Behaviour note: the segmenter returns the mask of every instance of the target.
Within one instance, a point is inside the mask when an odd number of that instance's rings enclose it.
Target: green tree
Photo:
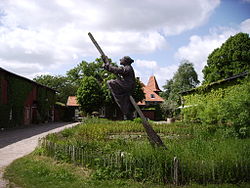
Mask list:
[[[233,76],[234,75],[241,73],[250,69],[250,39],[248,34],[244,33],[239,33],[233,36],[232,36],[223,43],[221,47],[214,50],[208,57],[207,64],[202,71],[204,75],[204,83],[210,83],[216,81]]]
[[[103,92],[99,83],[96,78],[95,78],[92,76],[86,76],[82,79],[81,84],[77,91],[77,97],[78,103],[79,103],[82,110],[83,111],[88,114],[90,114],[94,111],[97,111],[103,104]]]
[[[103,63],[102,59],[101,58],[97,58],[94,62],[89,63],[85,61],[83,61],[74,68],[68,71],[67,74],[69,80],[77,85],[77,87],[80,87],[80,81],[84,78],[90,76],[92,76],[97,79],[103,91],[104,104],[107,105],[115,105],[114,99],[113,98],[107,86],[107,81],[113,79],[117,79],[117,76],[114,74],[109,72],[102,67]],[[141,83],[137,80],[136,83],[136,87],[133,96],[136,102],[140,101],[144,99],[144,93],[142,89]],[[115,64],[110,58],[111,65],[117,66],[116,62]]]
[[[132,95],[135,101],[138,102],[143,100],[144,98],[145,100],[145,94],[142,88],[143,86],[139,79],[136,78],[136,85],[134,91]]]
[[[167,79],[166,85],[163,86],[164,90],[161,95],[167,100],[171,100],[176,102],[176,103],[180,105],[180,95],[179,93],[196,87],[199,83],[198,76],[194,68],[192,63],[191,63],[187,60],[183,60],[177,71],[174,75],[172,79],[168,80]]]
[[[33,80],[41,84],[56,90],[57,92],[56,96],[57,98],[56,100],[63,103],[66,103],[68,96],[72,96],[76,95],[77,87],[73,84],[69,80],[67,77],[58,75],[57,76],[47,75],[42,75],[35,77]]]
[[[82,61],[81,63],[80,63],[75,67],[67,72],[67,75],[69,79],[72,83],[75,83],[79,88],[82,79],[87,76],[92,76],[97,79],[99,83],[102,83],[104,80],[105,79],[111,75],[111,74],[113,74],[102,68],[103,62],[101,58],[97,58],[95,61],[91,62]],[[111,64],[115,65],[117,64],[113,63]],[[112,61],[111,58],[110,61]]]

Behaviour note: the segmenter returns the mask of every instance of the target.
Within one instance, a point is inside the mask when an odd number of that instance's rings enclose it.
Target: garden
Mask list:
[[[139,118],[132,121],[112,121],[104,119],[92,118],[87,118],[84,122],[73,128],[67,129],[59,133],[51,134],[40,140],[39,146],[31,155],[18,160],[8,167],[5,176],[13,182],[26,187],[41,187],[40,181],[42,181],[44,187],[53,187],[53,182],[64,182],[60,187],[65,187],[66,183],[79,181],[89,186],[103,186],[108,182],[107,186],[113,185],[134,186],[140,186],[147,185],[150,187],[172,185],[192,186],[193,185],[212,185],[229,187],[235,185],[244,187],[250,179],[249,175],[250,171],[250,138],[240,139],[237,135],[233,127],[207,125],[203,125],[198,123],[190,123],[178,122],[170,124],[158,124],[150,122],[153,127],[163,140],[167,148],[154,148],[149,142]],[[62,166],[73,165],[69,168],[63,169],[60,168],[59,172],[52,172],[59,163]],[[34,182],[28,174],[25,179],[23,174],[32,173],[34,177],[37,175],[38,181]],[[80,175],[84,180],[75,180]],[[80,169],[75,173],[70,171]],[[81,183],[76,186],[84,187]],[[24,164],[26,168],[18,166]],[[50,161],[50,165],[45,161]],[[53,174],[53,178],[48,174]]]

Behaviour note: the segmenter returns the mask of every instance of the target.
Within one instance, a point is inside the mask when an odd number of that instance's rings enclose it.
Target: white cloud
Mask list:
[[[148,53],[166,47],[166,42],[164,36],[173,35],[186,31],[204,24],[210,15],[220,2],[219,0],[195,0],[191,1],[181,0],[170,1],[162,0],[146,0],[142,1],[138,0],[111,0],[107,1],[97,0],[56,0],[52,1],[48,0],[39,1],[25,0],[1,0],[0,5],[0,55],[1,59],[0,64],[2,66],[14,61],[24,67],[33,64],[38,64],[43,71],[57,69],[67,64],[73,64],[87,56],[99,56],[87,36],[87,32],[92,31],[101,46],[105,46],[105,52],[114,56],[124,54]],[[25,72],[20,70],[21,74]]]
[[[142,60],[138,59],[137,61],[136,59],[135,66],[143,68],[153,69],[157,68],[157,62],[156,61],[152,61]]]
[[[202,70],[206,64],[208,56],[213,50],[221,46],[229,37],[234,35],[239,32],[243,32],[250,33],[250,19],[247,19],[240,24],[239,28],[233,29],[235,28],[229,28],[223,27],[212,29],[210,31],[209,35],[204,36],[200,36],[194,35],[190,37],[190,40],[188,45],[180,47],[175,55],[176,58],[180,60],[186,59],[190,61],[195,64],[194,65],[195,69],[198,74],[200,80],[204,79],[203,78]]]
[[[134,69],[135,67],[135,73],[137,77],[140,77],[140,80],[145,84],[147,84],[149,77],[153,75],[155,76],[159,86],[160,87],[162,88],[163,84],[164,86],[167,79],[168,80],[172,78],[174,74],[177,70],[178,69],[178,65],[171,65],[163,67],[160,67],[157,63],[156,61],[141,60],[139,59],[135,61]]]
[[[248,19],[244,21],[240,24],[240,29],[241,31],[246,33],[250,33],[250,19]],[[250,0],[249,1],[250,3]]]

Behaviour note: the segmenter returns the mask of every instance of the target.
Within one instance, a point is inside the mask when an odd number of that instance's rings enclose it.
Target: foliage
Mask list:
[[[100,85],[96,79],[92,76],[88,76],[90,77],[84,77],[82,80],[80,87],[78,88],[77,95],[77,100],[80,105],[81,108],[85,113],[90,114],[94,111],[98,110],[103,104],[103,93]]]
[[[226,87],[221,87],[208,90],[197,90],[197,92],[184,96],[185,105],[191,105],[191,106],[182,110],[185,120],[192,121],[198,120],[204,123],[211,124],[215,124],[228,125],[233,126],[240,137],[245,137],[250,136],[250,119],[249,121],[250,113],[249,103],[250,99],[250,85],[249,78],[247,78],[240,84],[233,85]]]
[[[0,104],[0,114],[1,118],[0,119],[0,123],[1,125],[10,127],[10,125],[13,126],[23,125],[24,111],[24,105],[28,95],[31,92],[32,88],[32,83],[23,80],[15,77],[9,76],[5,78],[7,81],[9,85],[8,86],[8,103],[6,104]]]
[[[134,91],[132,95],[135,101],[138,102],[143,100],[144,98],[145,100],[145,94],[142,88],[143,88],[142,84],[139,79],[136,78],[136,86]]]
[[[248,34],[246,33],[239,33],[233,36],[232,36],[223,43],[221,47],[214,50],[209,56],[207,62],[207,64],[202,71],[204,75],[204,83],[210,83],[216,81],[233,76],[234,75],[241,73],[250,69],[250,63],[249,65],[250,57],[250,39]]]
[[[167,100],[171,100],[176,102],[180,105],[181,104],[180,97],[179,93],[190,89],[196,87],[199,83],[198,77],[197,74],[194,69],[193,64],[188,61],[189,60],[183,60],[177,71],[174,75],[172,79],[168,80],[167,79],[166,85],[163,86],[164,90],[161,95],[163,97]]]
[[[96,79],[101,87],[102,92],[96,90],[96,94],[100,94],[99,98],[102,98],[102,103],[93,101],[93,100],[88,101],[88,109],[90,109],[90,101],[96,102],[91,105],[93,106],[98,104],[98,106],[91,109],[98,110],[99,105],[103,105],[111,107],[116,105],[111,93],[107,86],[107,81],[113,79],[117,79],[117,75],[113,74],[102,68],[103,62],[101,58],[97,58],[94,62],[89,62],[83,61],[75,67],[67,72],[67,76],[58,76],[44,75],[38,76],[33,80],[39,83],[52,88],[58,91],[57,96],[57,100],[60,102],[66,103],[68,96],[75,96],[79,87],[84,87],[81,86],[82,80],[86,78],[91,76]],[[134,92],[132,95],[136,102],[143,100],[145,96],[144,95],[141,84],[137,79],[136,81],[136,87]],[[111,65],[118,66],[114,62],[110,59]],[[89,95],[85,95],[86,98]]]
[[[249,139],[235,139],[234,135],[231,128],[209,126],[198,124],[191,124],[179,123],[166,125],[158,124],[153,124],[154,128],[163,139],[169,149],[167,150],[151,147],[143,130],[143,126],[138,121],[113,121],[92,118],[85,120],[84,124],[78,126],[55,134],[50,135],[40,144],[43,149],[43,155],[47,155],[57,159],[91,168],[94,170],[91,177],[97,180],[126,179],[131,179],[142,182],[169,183],[173,183],[173,160],[175,156],[179,161],[179,182],[182,184],[193,182],[205,184],[210,183],[229,183],[246,182],[250,181],[248,175],[250,168],[250,160]]]
[[[6,75],[4,79],[5,79],[8,84],[8,97],[7,104],[0,104],[0,122],[1,126],[13,127],[21,125],[24,123],[24,108],[29,98],[31,93],[36,87],[37,91],[37,109],[39,113],[40,117],[39,122],[42,121],[49,120],[48,112],[52,109],[53,104],[55,103],[54,92],[54,91],[48,89],[42,86],[39,86],[35,87],[34,83],[30,81],[22,79],[18,77],[10,75]],[[2,76],[1,79],[3,79]]]
[[[99,180],[95,178],[90,177],[91,170],[86,168],[79,167],[77,166],[59,162],[47,157],[37,155],[33,153],[33,154],[26,156],[22,158],[18,159],[7,168],[5,172],[4,177],[8,179],[11,183],[7,186],[12,187],[16,187],[15,185],[18,185],[18,187],[35,188],[39,188],[43,187],[50,188],[81,188],[85,187],[92,188],[100,188],[107,187],[114,188],[121,187],[128,188],[126,187],[136,188],[140,188],[143,186],[148,187],[167,188],[171,188],[171,186],[158,185],[151,183],[141,183],[129,180],[116,179],[110,180],[102,180],[104,179]],[[12,185],[12,182],[16,184]]]
[[[37,108],[39,113],[37,122],[43,122],[51,120],[50,117],[51,119],[52,114],[49,114],[51,111],[56,101],[55,97],[54,92],[43,87],[38,87],[37,92],[38,92],[37,99]]]
[[[110,91],[108,87],[107,86],[107,81],[113,79],[117,79],[117,76],[114,74],[109,72],[102,67],[103,63],[102,59],[101,58],[97,58],[94,62],[89,63],[85,61],[83,61],[76,67],[72,69],[67,72],[68,79],[72,82],[76,83],[77,87],[81,87],[81,83],[78,81],[80,80],[90,76],[94,77],[97,80],[101,87],[102,91],[102,96],[100,96],[103,100],[101,105],[104,105],[113,108],[114,104],[115,106],[116,104]],[[135,90],[133,94],[135,101],[140,101],[144,99],[144,95],[141,84],[137,79],[136,81],[136,86]],[[110,61],[113,66],[117,66],[116,63],[111,62],[111,58]],[[94,105],[97,103],[93,104]],[[97,110],[99,109],[94,109]]]
[[[57,99],[56,100],[65,104],[67,100],[68,96],[75,96],[76,94],[77,88],[76,84],[75,84],[68,79],[68,77],[64,76],[56,75],[58,76],[46,75],[42,75],[34,78],[33,80],[41,84],[56,90],[57,92],[56,97],[57,95]]]
[[[83,78],[86,77],[92,76],[97,79],[99,83],[101,83],[103,82],[105,78],[106,78],[113,74],[102,68],[103,62],[101,58],[97,58],[94,62],[89,62],[83,61],[74,68],[68,71],[67,74],[68,78],[71,82],[76,84],[79,87]],[[115,65],[115,63],[110,63],[113,65]],[[110,60],[111,62],[111,59]]]
[[[161,109],[165,118],[166,120],[166,118],[170,118],[174,116],[175,111],[177,108],[178,107],[176,102],[174,101],[169,100],[165,100],[164,102],[160,104]]]

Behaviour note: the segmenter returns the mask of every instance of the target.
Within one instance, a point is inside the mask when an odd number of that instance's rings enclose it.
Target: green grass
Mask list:
[[[98,180],[91,178],[91,172],[92,170],[85,168],[80,167],[65,163],[61,163],[50,158],[49,157],[39,156],[32,154],[16,160],[11,165],[7,167],[4,177],[10,180],[10,181],[23,188],[86,188],[91,188],[98,187],[103,188],[107,187],[112,188],[122,187],[139,188],[170,188],[174,185],[159,185],[151,183],[143,183],[137,182],[130,180],[123,180],[119,179],[113,180]],[[250,187],[250,184],[243,184],[245,183],[236,185],[230,184],[213,184],[204,186],[202,185],[194,184],[187,186],[179,186],[182,188],[204,188],[202,187],[211,188],[233,188],[240,187],[245,188]]]
[[[203,187],[196,184],[216,184],[216,187],[227,184],[228,187],[234,187],[229,183],[238,184],[250,181],[249,173],[250,175],[250,139],[239,139],[234,136],[234,132],[232,128],[218,127],[211,125],[206,126],[199,124],[176,123],[170,124],[157,124],[151,123],[156,131],[162,138],[168,149],[153,148],[148,141],[142,125],[138,122],[126,121],[110,121],[103,119],[91,119],[87,120],[82,124],[73,128],[65,130],[59,133],[48,135],[41,143],[40,147],[36,149],[32,156],[28,156],[29,161],[34,167],[37,160],[39,164],[44,163],[39,171],[39,167],[35,168],[38,172],[32,174],[44,174],[46,180],[40,181],[50,182],[50,178],[58,182],[62,182],[60,186],[67,185],[81,187],[83,182],[88,185],[99,186],[94,183],[100,183],[101,187],[110,186],[108,187],[117,186],[145,186],[169,184],[173,184],[173,171],[174,167],[173,160],[175,156],[179,161],[178,169],[179,183],[183,185],[194,184],[192,187]],[[60,170],[59,166],[63,164],[63,166],[72,165],[69,169],[79,168],[88,169],[89,174],[79,176],[74,171]],[[30,173],[33,169],[28,166],[20,170],[20,177],[18,174],[12,181],[23,179],[22,174],[27,174],[27,179],[37,179],[31,174],[24,172],[26,168]],[[10,172],[16,165],[9,167],[7,172]],[[20,163],[24,163],[26,158],[23,158]],[[48,172],[48,169],[57,171],[54,172]],[[56,168],[51,169],[54,165]],[[38,182],[41,180],[33,180]],[[56,164],[54,160],[58,161]]]
[[[80,167],[65,163],[61,163],[51,158],[32,154],[16,160],[11,165],[7,167],[5,172],[4,177],[8,179],[15,184],[24,188],[72,188],[76,188],[87,187],[85,188],[94,187],[136,187],[162,187],[154,184],[143,184],[129,180],[103,180],[99,181],[95,179],[92,179],[90,175],[92,170],[85,168]]]

